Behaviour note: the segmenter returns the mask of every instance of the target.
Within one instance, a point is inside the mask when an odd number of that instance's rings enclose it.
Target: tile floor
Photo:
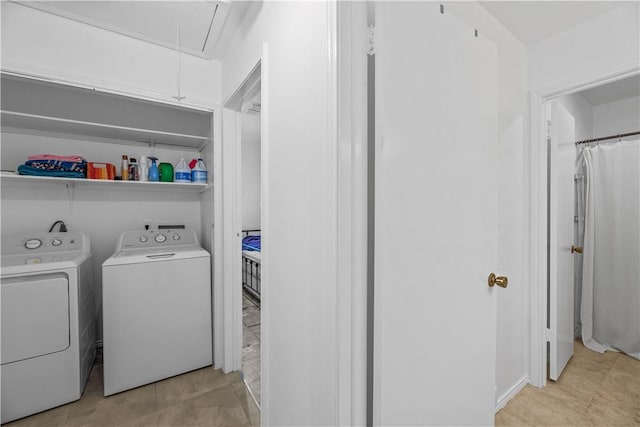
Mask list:
[[[260,404],[260,368],[261,340],[260,309],[259,305],[250,298],[243,294],[243,350],[242,371],[244,379],[254,396],[258,404]]]
[[[108,426],[130,427],[137,426],[259,426],[260,420],[259,411],[241,379],[238,373],[225,374],[210,367],[201,369],[107,397],[103,397],[103,387],[102,367],[98,362],[93,369],[81,400],[3,425],[3,427],[15,427],[89,426],[93,427]]]
[[[181,426],[260,426],[260,411],[246,386],[250,387],[256,401],[260,403],[260,307],[249,298],[243,296],[243,372],[245,384],[240,373],[225,374],[210,367],[201,369],[107,397],[103,396],[102,364],[98,361],[92,371],[81,400],[3,425],[3,427],[106,426]]]
[[[545,388],[539,389],[528,385],[501,410],[496,414],[495,426],[640,426],[640,361],[622,353],[608,352],[601,354],[585,348],[579,340],[574,343],[574,355],[557,382],[549,381]]]

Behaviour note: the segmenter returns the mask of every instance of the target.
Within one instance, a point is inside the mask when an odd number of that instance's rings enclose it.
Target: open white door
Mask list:
[[[549,183],[550,210],[549,221],[549,261],[550,345],[550,379],[557,380],[573,354],[574,336],[574,256],[571,249],[574,241],[574,176],[576,155],[575,146],[575,119],[559,101],[552,101],[551,106],[551,135],[549,147]]]
[[[497,55],[495,45],[448,12],[441,14],[440,4],[429,2],[380,2],[376,4],[375,57],[376,104],[375,221],[374,390],[373,425],[493,425],[495,408],[496,293],[508,290],[489,287],[486,279],[497,266]]]

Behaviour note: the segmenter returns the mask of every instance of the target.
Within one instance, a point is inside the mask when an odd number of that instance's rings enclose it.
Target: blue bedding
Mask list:
[[[251,251],[261,251],[261,236],[247,236],[243,238],[242,243],[242,250]]]

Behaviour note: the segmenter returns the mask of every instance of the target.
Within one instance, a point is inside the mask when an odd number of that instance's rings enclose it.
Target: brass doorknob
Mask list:
[[[573,246],[572,244],[571,249],[571,253],[583,253],[583,247],[577,246]]]
[[[490,273],[490,274],[488,278],[488,285],[491,287],[498,285],[499,287],[506,288],[508,285],[508,278],[505,276],[497,276],[493,273]]]

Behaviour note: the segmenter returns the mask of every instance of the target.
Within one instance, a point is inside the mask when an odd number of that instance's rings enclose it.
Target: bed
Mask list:
[[[261,285],[261,241],[260,230],[243,230],[242,251],[242,283],[243,291],[251,298],[260,303]]]

